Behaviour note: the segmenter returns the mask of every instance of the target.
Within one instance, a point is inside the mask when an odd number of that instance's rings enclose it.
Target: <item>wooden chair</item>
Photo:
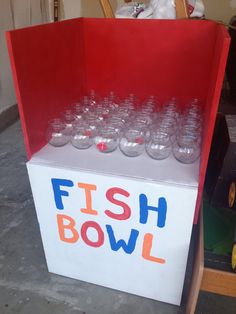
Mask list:
[[[195,255],[191,283],[189,291],[189,294],[186,306],[186,314],[194,314],[200,291],[203,291],[231,297],[236,297],[236,274],[232,272],[228,272],[214,269],[210,268],[204,266],[204,241],[203,214],[201,209],[201,213],[199,225],[199,230],[196,239],[195,246]]]
[[[177,19],[184,19],[189,18],[189,17],[186,0],[175,0],[176,11],[176,15]],[[100,0],[100,3],[102,7],[104,14],[106,18],[113,18],[115,17],[114,14],[112,7],[109,0]],[[127,3],[132,1],[130,0],[124,0]]]

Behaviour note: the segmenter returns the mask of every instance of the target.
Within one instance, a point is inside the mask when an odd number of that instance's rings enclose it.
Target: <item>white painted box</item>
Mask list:
[[[153,160],[145,154],[136,158],[130,158],[123,156],[119,150],[109,154],[98,153],[95,148],[79,151],[69,144],[62,148],[52,148],[49,144],[33,156],[27,165],[49,271],[58,274],[142,296],[180,305],[197,194],[197,182],[199,163],[185,165],[178,162],[171,155],[167,160],[159,161]]]

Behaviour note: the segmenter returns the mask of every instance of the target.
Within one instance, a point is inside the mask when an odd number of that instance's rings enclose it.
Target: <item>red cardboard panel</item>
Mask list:
[[[11,31],[7,33],[7,39],[12,67],[15,86],[22,125],[26,146],[28,158],[46,144],[45,136],[48,120],[59,115],[62,110],[71,103],[78,99],[78,95],[82,92],[84,76],[84,60],[82,40],[82,19],[67,21],[60,23],[43,25]]]
[[[210,150],[216,117],[221,91],[223,81],[225,72],[225,68],[229,49],[230,39],[227,32],[225,27],[218,25],[218,29],[215,46],[211,69],[211,74],[208,87],[208,94],[204,110],[204,130],[202,148],[200,168],[199,181],[199,190],[195,214],[194,222],[197,222],[201,200],[206,171]]]
[[[203,21],[173,20],[169,21],[163,20],[140,20],[136,21],[124,20],[118,22],[111,19],[102,20],[100,19],[85,20],[85,39],[84,43],[85,47],[86,67],[86,87],[93,88],[101,93],[105,93],[110,90],[116,91],[122,95],[132,92],[142,97],[151,94],[157,95],[162,101],[172,96],[177,96],[181,101],[185,101],[195,97],[205,100],[207,96],[215,44],[216,36],[218,29],[218,25],[214,23]]]
[[[169,21],[165,20],[128,20],[106,19],[74,19],[61,22],[12,31],[7,33],[7,38],[24,134],[29,159],[36,152],[45,144],[45,133],[48,120],[57,115],[67,106],[78,99],[79,95],[87,90],[94,89],[101,95],[113,90],[122,96],[132,92],[141,97],[153,94],[163,101],[173,96],[179,98],[181,107],[186,101],[196,97],[202,100],[205,120],[204,126],[203,147],[201,162],[198,199],[195,223],[197,219],[212,136],[230,40],[226,30],[222,25],[208,21],[178,20]]]

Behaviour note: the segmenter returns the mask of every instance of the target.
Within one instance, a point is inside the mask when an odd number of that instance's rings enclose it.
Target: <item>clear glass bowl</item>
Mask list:
[[[148,97],[143,103],[141,109],[141,111],[145,111],[151,113],[155,112],[160,111],[161,106],[159,101],[158,100],[155,96],[152,95]]]
[[[109,108],[112,110],[119,107],[120,106],[120,102],[121,102],[119,98],[120,97],[117,97],[114,91],[110,91],[108,95],[109,104]]]
[[[46,132],[46,136],[47,142],[53,146],[58,147],[64,146],[65,145],[69,142],[70,138],[70,135],[67,134],[67,132],[65,132],[66,127],[64,123],[59,119],[54,119],[49,121],[49,125]]]
[[[146,151],[149,156],[154,159],[159,160],[165,159],[168,158],[172,150],[172,144],[170,138],[168,134],[160,131],[159,132],[157,131],[158,132],[153,132],[150,137],[150,141],[146,144]]]
[[[178,106],[178,102],[176,98],[174,97],[172,97],[172,98],[165,102],[163,107],[162,108],[161,112],[166,115],[173,116],[171,117],[178,118],[179,114]]]
[[[104,124],[108,127],[110,127],[114,128],[118,135],[119,135],[123,132],[124,126],[125,125],[123,120],[121,118],[117,117],[112,117],[106,120],[106,124]]]
[[[184,134],[185,135],[179,135],[173,147],[173,153],[176,159],[181,162],[186,164],[190,164],[193,163],[199,158],[200,154],[200,145],[199,145],[197,137],[195,136],[188,135]]]
[[[83,119],[83,107],[81,103],[79,102],[75,103],[73,103],[72,106],[73,114],[74,112],[75,121],[82,121]]]
[[[105,126],[105,127],[98,129],[97,134],[94,138],[94,142],[98,151],[102,152],[103,153],[109,153],[114,151],[117,147],[119,143],[119,135],[117,131],[114,127],[109,126]]]
[[[75,147],[79,149],[87,149],[93,145],[93,132],[89,126],[87,125],[77,125],[79,126],[75,126],[72,132],[71,139],[71,144]]]
[[[169,134],[168,135],[172,143],[175,141],[176,136],[176,132],[177,128],[176,119],[173,117],[168,116],[160,114],[158,117],[153,123],[154,124],[150,125],[150,132],[153,133],[157,132]]]
[[[66,110],[62,113],[63,124],[64,123],[65,125],[65,129],[64,131],[69,137],[72,133],[74,120],[75,122],[76,118],[76,117],[73,111],[73,110],[68,109]]]
[[[119,145],[121,152],[125,155],[129,157],[136,157],[142,154],[145,148],[145,133],[141,130],[130,129],[125,132],[124,133],[120,140],[120,145]]]

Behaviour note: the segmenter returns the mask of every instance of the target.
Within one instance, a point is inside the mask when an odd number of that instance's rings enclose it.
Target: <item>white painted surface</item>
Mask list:
[[[146,297],[174,304],[180,304],[184,279],[197,192],[197,188],[185,187],[157,183],[146,180],[139,180],[126,177],[106,175],[79,170],[71,170],[48,164],[36,164],[34,157],[27,165],[44,247],[49,271],[58,274]],[[157,206],[159,197],[164,197],[167,202],[167,210],[166,223],[163,228],[157,227],[157,212],[149,211],[147,224],[140,224],[139,205],[139,196],[142,192],[146,195],[150,206]],[[104,212],[107,208],[116,213],[120,213],[122,208],[109,202],[105,195],[110,187],[119,187],[129,192],[129,198],[120,195],[115,197],[128,204],[132,211],[129,219],[120,221],[108,217]],[[67,243],[60,240],[56,217],[59,213],[72,217],[75,222],[75,228],[79,234],[79,240],[74,243]],[[104,235],[104,245],[95,248],[85,244],[81,235],[81,226],[88,221],[95,221],[100,225]],[[134,251],[130,254],[125,253],[121,247],[117,252],[111,249],[108,233],[105,225],[111,225],[116,238],[128,240],[132,229],[136,229],[139,233]],[[69,193],[69,197],[63,196],[64,210],[58,210],[55,204],[51,178],[65,179],[73,181],[74,186],[70,188],[66,187],[60,187]],[[84,190],[78,187],[78,182],[93,184],[97,186],[97,190],[92,192],[92,207],[99,212],[97,216],[82,213],[80,209],[86,207]],[[153,237],[151,255],[165,260],[165,265],[142,258],[143,237],[147,233],[151,233]],[[95,242],[98,236],[89,228],[88,237]],[[65,235],[71,237],[70,232]]]
[[[133,178],[142,179],[144,178],[152,181],[178,185],[185,185],[194,187],[198,187],[199,169],[199,160],[192,164],[183,164],[179,162],[171,155],[167,159],[158,161],[151,158],[145,153],[138,157],[133,158],[124,156],[118,148],[115,152],[106,154],[98,152],[94,146],[85,150],[79,150],[74,148],[70,143],[62,147],[54,147],[48,144],[44,147],[31,158],[31,163],[47,165],[54,167],[74,169],[84,171],[89,171],[95,173],[104,173],[115,176],[129,177]]]

